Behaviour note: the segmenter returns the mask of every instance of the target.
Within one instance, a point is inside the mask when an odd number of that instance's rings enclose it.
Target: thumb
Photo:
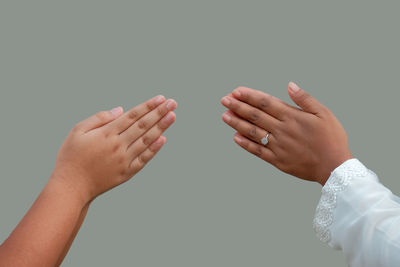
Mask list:
[[[300,88],[299,87],[298,85],[293,82],[289,82],[288,89],[289,95],[294,102],[295,103],[301,108],[305,111],[313,114],[317,114],[321,112],[324,106],[320,103],[313,97]]]
[[[76,128],[81,131],[86,133],[87,132],[94,129],[101,127],[119,117],[123,112],[123,108],[121,107],[116,107],[111,110],[107,111],[101,111],[82,121],[76,125]]]

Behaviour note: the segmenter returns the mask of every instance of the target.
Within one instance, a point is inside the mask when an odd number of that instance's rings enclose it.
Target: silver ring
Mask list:
[[[261,139],[261,143],[265,146],[267,145],[269,141],[268,138],[270,134],[270,133],[267,132],[266,136]]]

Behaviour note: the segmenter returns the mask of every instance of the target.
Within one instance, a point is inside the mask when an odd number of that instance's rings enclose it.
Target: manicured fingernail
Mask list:
[[[170,98],[167,102],[166,106],[168,110],[172,110],[175,109],[175,101],[171,99]]]
[[[233,92],[233,94],[234,96],[239,98],[240,96],[241,98],[241,93],[239,89],[235,89]]]
[[[229,114],[225,113],[223,115],[224,122],[225,120],[228,124],[230,122],[232,118]]]
[[[174,116],[173,112],[168,113],[166,116],[165,116],[163,120],[167,123],[169,123],[173,122],[174,118]]]
[[[117,116],[121,114],[122,112],[122,107],[115,107],[117,108],[113,108],[111,111],[111,113],[113,116]]]
[[[289,85],[290,90],[294,93],[298,92],[300,89],[298,85],[293,82],[290,82]]]
[[[243,138],[241,136],[235,135],[234,138],[235,141],[239,143],[242,143],[243,142]]]
[[[161,104],[164,100],[165,99],[164,96],[160,95],[158,96],[156,96],[154,100],[157,105]]]
[[[231,102],[229,98],[228,97],[224,97],[222,100],[223,105],[228,106],[229,106]]]
[[[159,145],[163,143],[162,142],[163,138],[160,136],[154,143],[155,145]]]

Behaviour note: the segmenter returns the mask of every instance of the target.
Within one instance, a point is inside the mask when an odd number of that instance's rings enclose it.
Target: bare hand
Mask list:
[[[221,101],[229,110],[223,114],[223,119],[226,123],[237,131],[234,138],[235,142],[246,150],[287,173],[306,180],[316,181],[324,185],[330,174],[335,168],[348,159],[353,158],[348,146],[346,131],[328,108],[324,106],[294,83],[289,83],[289,94],[292,99],[300,108],[292,106],[277,98],[263,92],[244,87],[240,87],[234,90],[232,94],[225,96]],[[262,145],[261,140],[265,135],[270,132],[268,145]]]
[[[110,111],[103,111],[77,124],[68,135],[58,154],[56,166],[50,179],[57,179],[76,191],[86,201],[90,201],[99,195],[128,180],[143,168],[155,155],[161,148],[166,141],[165,137],[161,136],[166,129],[175,121],[176,117],[173,111],[177,105],[175,101],[171,99],[165,101],[165,97],[159,96],[139,105],[122,115],[122,108],[117,108]]]

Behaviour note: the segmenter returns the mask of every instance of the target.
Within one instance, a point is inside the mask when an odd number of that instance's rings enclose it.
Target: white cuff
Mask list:
[[[353,159],[348,160],[335,169],[332,173],[322,189],[322,195],[319,203],[316,209],[313,225],[314,230],[318,238],[322,241],[328,243],[331,239],[331,233],[330,228],[334,220],[334,211],[336,207],[338,194],[345,190],[354,179],[361,179],[369,174],[372,174],[376,177],[374,173],[366,168],[358,159],[353,158]]]

